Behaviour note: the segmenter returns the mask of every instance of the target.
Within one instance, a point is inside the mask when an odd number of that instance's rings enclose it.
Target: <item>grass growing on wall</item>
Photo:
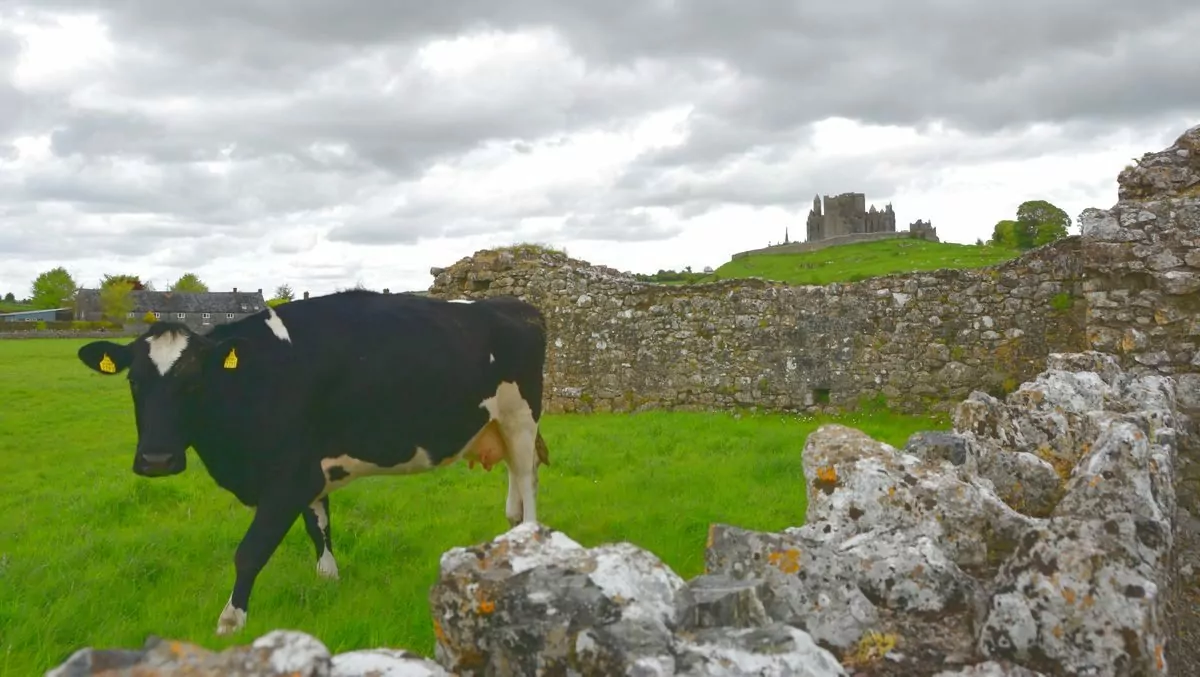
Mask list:
[[[811,284],[820,285],[838,282],[851,282],[878,276],[942,269],[966,269],[998,264],[1016,257],[1020,252],[1002,247],[930,242],[916,239],[894,239],[880,241],[839,245],[816,251],[791,254],[754,255],[728,262],[704,280],[757,277],[793,284]]]
[[[216,649],[245,642],[276,627],[293,628],[316,634],[335,652],[378,646],[405,648],[432,655],[433,638],[427,599],[443,551],[488,540],[508,529],[503,514],[506,474],[502,468],[489,473],[461,464],[422,476],[365,479],[335,493],[331,501],[334,547],[342,574],[338,583],[317,578],[314,552],[298,521],[257,581],[246,631],[233,639],[212,634],[233,582],[232,555],[252,515],[212,482],[193,453],[185,475],[151,480],[130,473],[135,436],[126,380],[93,375],[75,360],[79,339],[0,341],[0,474],[6,484],[0,498],[0,674],[38,675],[82,646],[137,647],[151,634],[190,641]],[[790,416],[655,412],[638,414],[549,416],[542,423],[553,466],[542,468],[539,517],[586,546],[626,540],[653,551],[686,579],[702,572],[707,525],[718,521],[755,529],[777,530],[804,522],[805,492],[799,456],[806,436],[824,420]],[[941,427],[931,419],[895,416],[876,411],[840,419],[896,446],[917,430]]]

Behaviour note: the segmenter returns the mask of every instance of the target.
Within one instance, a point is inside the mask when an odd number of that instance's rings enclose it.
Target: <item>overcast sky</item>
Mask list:
[[[814,194],[865,192],[869,204],[893,203],[901,229],[915,219],[931,219],[943,241],[974,243],[1027,199],[1048,199],[1075,217],[1087,206],[1109,207],[1116,199],[1115,175],[1132,158],[1163,147],[1200,118],[1200,3],[1193,0],[939,0],[745,1],[739,0],[543,0],[400,2],[385,0],[3,0],[0,4],[0,291],[24,297],[36,273],[63,264],[83,286],[94,286],[104,273],[132,273],[163,287],[190,270],[212,287],[273,290],[281,282],[319,295],[358,283],[396,291],[428,288],[430,266],[446,266],[478,249],[521,241],[552,243],[574,256],[626,270],[718,266],[734,252],[805,234],[804,222]]]

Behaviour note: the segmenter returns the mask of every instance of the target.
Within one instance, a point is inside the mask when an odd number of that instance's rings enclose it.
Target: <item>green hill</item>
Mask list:
[[[696,283],[723,279],[757,277],[793,284],[810,284],[821,285],[837,282],[851,282],[885,275],[929,270],[978,268],[1003,262],[1020,255],[1018,250],[995,246],[932,242],[908,238],[839,245],[816,251],[791,254],[774,254],[754,255],[728,262],[709,275],[697,276]]]

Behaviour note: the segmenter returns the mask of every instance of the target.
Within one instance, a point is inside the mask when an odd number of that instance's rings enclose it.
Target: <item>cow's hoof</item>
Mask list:
[[[216,635],[229,635],[239,631],[245,626],[246,618],[246,612],[240,609],[233,607],[231,603],[228,603],[219,618]]]
[[[317,563],[317,571],[319,576],[326,579],[337,580],[339,577],[338,566],[331,552],[326,550],[319,559]]]

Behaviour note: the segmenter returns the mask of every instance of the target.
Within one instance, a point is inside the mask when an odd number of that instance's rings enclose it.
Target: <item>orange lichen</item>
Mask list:
[[[1155,654],[1156,666],[1159,671],[1163,671],[1165,668],[1164,649],[1162,644],[1155,644]]]
[[[801,567],[800,562],[800,550],[794,548],[779,552],[773,552],[768,555],[768,562],[786,574],[793,574],[799,572]]]
[[[484,615],[492,613],[495,609],[495,605],[494,602],[487,600],[481,600],[475,609],[479,614]]]
[[[1068,588],[1064,588],[1062,591],[1062,595],[1065,600],[1068,604],[1075,604],[1076,594],[1072,589]]]
[[[819,467],[816,472],[817,477],[820,481],[832,483],[838,481],[838,474],[835,466],[825,466],[823,467]]]
[[[435,637],[439,642],[444,644],[448,641],[439,619],[433,618],[433,626]]]

